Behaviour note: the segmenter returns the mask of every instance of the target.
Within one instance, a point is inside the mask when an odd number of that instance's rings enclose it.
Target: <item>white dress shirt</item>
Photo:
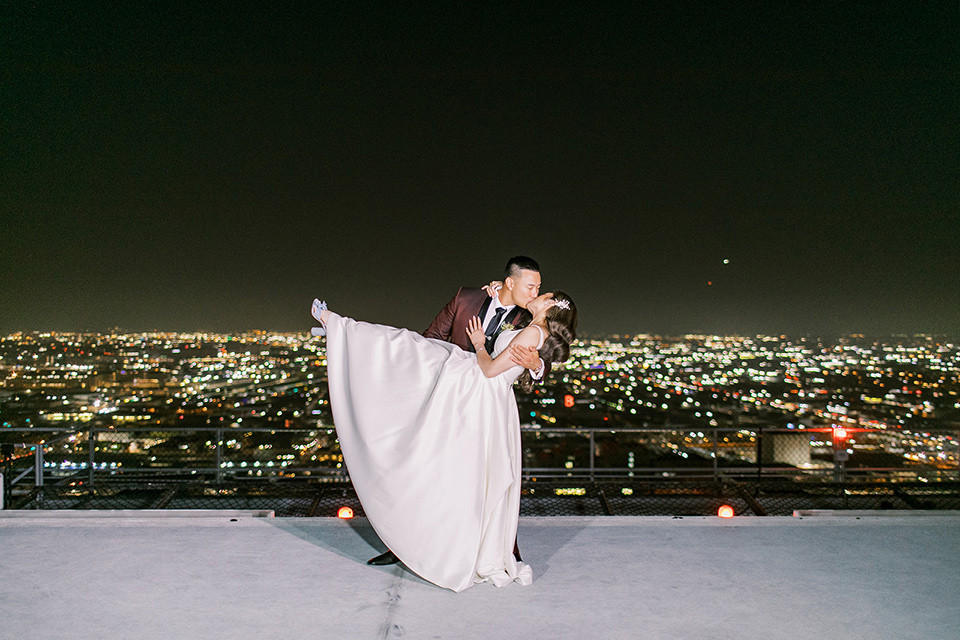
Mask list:
[[[501,305],[498,293],[492,298],[482,322],[482,330],[486,331],[487,326],[493,317],[498,308],[505,308],[506,310],[501,317],[500,325],[502,325],[507,316],[512,312],[516,305]],[[531,376],[534,380],[538,380],[542,377],[544,370],[544,365],[541,358],[540,367],[536,370],[530,370]]]
[[[503,305],[500,303],[499,296],[495,295],[491,300],[484,317],[482,320],[482,327],[485,332],[488,325],[498,308],[504,308],[506,309],[501,318],[500,324],[502,325],[505,319],[512,311],[516,305]]]

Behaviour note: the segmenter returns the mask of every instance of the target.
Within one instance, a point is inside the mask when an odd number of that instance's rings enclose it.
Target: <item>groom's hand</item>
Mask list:
[[[535,347],[529,346],[530,347],[513,344],[510,347],[510,358],[514,363],[532,371],[539,369],[542,364],[538,351]]]

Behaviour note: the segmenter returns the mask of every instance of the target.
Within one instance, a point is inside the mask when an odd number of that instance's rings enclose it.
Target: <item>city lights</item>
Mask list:
[[[548,468],[578,478],[596,471],[627,477],[669,477],[681,470],[711,473],[713,469],[766,463],[788,465],[798,474],[832,470],[839,450],[847,453],[846,468],[895,468],[915,476],[923,470],[956,472],[958,465],[957,409],[960,405],[960,348],[954,343],[925,336],[879,340],[854,336],[828,341],[780,336],[723,336],[692,334],[678,337],[635,335],[574,342],[569,361],[556,365],[547,380],[529,395],[517,389],[526,469]],[[45,450],[44,468],[59,478],[90,468],[120,476],[143,470],[214,468],[232,478],[346,476],[330,411],[323,342],[302,334],[254,332],[242,334],[157,333],[133,334],[19,333],[0,338],[0,427],[29,443],[29,430],[76,432]],[[586,449],[588,429],[596,432],[593,452]],[[86,444],[94,433],[93,457]]]

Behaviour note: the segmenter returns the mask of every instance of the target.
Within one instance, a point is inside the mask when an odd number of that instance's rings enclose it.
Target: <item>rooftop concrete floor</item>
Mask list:
[[[179,513],[5,512],[0,517],[0,639],[64,638],[161,639],[440,638],[659,638],[682,639],[959,638],[960,634],[960,515],[952,513],[794,517],[742,517],[724,520],[714,517],[561,517],[521,519],[520,548],[536,574],[532,586],[497,588],[482,583],[458,595],[427,583],[400,567],[369,567],[364,562],[383,548],[364,519],[266,518],[228,512]]]

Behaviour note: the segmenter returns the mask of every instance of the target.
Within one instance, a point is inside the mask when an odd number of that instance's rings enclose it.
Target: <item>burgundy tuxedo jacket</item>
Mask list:
[[[473,317],[478,317],[482,320],[492,300],[483,289],[475,288],[461,288],[452,300],[443,308],[430,325],[423,333],[424,337],[450,342],[469,352],[475,351],[466,331],[469,319]],[[524,326],[529,323],[531,316],[526,310],[516,306],[503,320],[503,324],[511,324],[518,328]]]

